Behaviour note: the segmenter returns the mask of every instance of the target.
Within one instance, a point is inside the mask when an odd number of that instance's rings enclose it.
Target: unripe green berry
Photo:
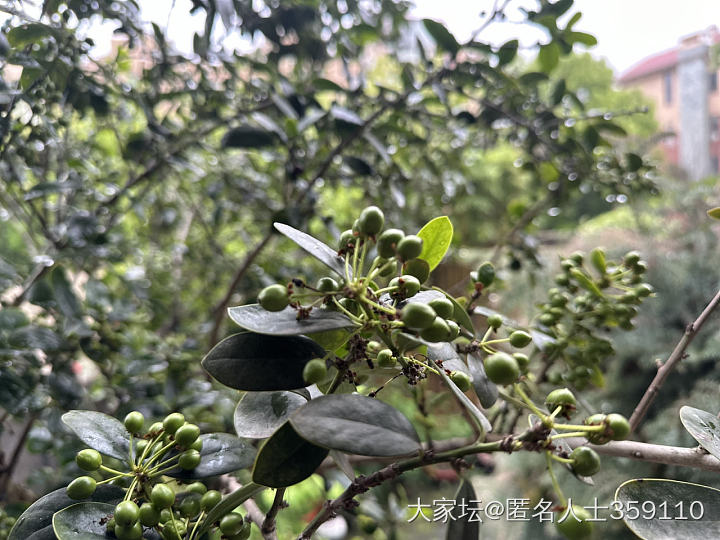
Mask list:
[[[450,327],[444,319],[440,317],[436,317],[430,326],[422,330],[420,335],[422,339],[431,342],[445,342],[449,340],[451,335]]]
[[[153,437],[160,433],[164,430],[164,427],[162,422],[155,422],[149,427],[147,435],[148,435]]]
[[[341,235],[338,244],[338,252],[344,252],[350,247],[355,244],[356,240],[352,230],[345,230]]]
[[[179,520],[174,521],[166,522],[163,528],[162,533],[163,540],[183,540],[187,532],[187,529],[183,522]]]
[[[130,527],[138,522],[140,514],[139,508],[135,502],[127,500],[121,502],[115,507],[114,516],[117,525],[123,527]]]
[[[371,535],[377,530],[378,524],[376,520],[370,516],[363,514],[357,515],[357,524],[360,529],[366,534]]]
[[[584,254],[581,251],[577,251],[570,255],[569,259],[573,261],[575,263],[579,265],[583,263],[584,258]]]
[[[484,365],[486,374],[491,381],[497,384],[506,385],[516,382],[520,374],[520,370],[517,361],[513,357],[506,353],[502,352],[497,352],[485,358]]]
[[[471,386],[471,380],[469,376],[465,373],[461,371],[453,371],[450,375],[451,379],[461,391],[465,392],[469,390]]]
[[[82,470],[89,471],[94,471],[100,468],[102,464],[102,456],[97,450],[91,449],[85,449],[79,452],[78,452],[75,459],[77,464]]]
[[[402,276],[394,278],[389,282],[389,287],[397,287],[396,295],[406,298],[414,296],[421,289],[421,284],[417,278],[408,274],[403,274]]]
[[[436,317],[436,314],[432,307],[427,304],[410,302],[402,309],[401,318],[404,324],[409,328],[416,330],[422,330],[432,325]]]
[[[223,517],[220,522],[220,530],[224,535],[228,536],[232,536],[238,534],[242,529],[244,520],[242,516],[237,513],[231,512]]]
[[[188,448],[199,438],[200,430],[198,426],[194,424],[184,424],[178,428],[174,435],[175,440],[180,447],[184,448]]]
[[[389,259],[395,256],[397,244],[404,238],[404,231],[397,229],[387,229],[381,233],[377,239],[377,249],[379,256]]]
[[[221,493],[216,490],[210,490],[201,496],[201,505],[202,509],[206,511],[211,509],[217,505],[221,501],[222,497]]]
[[[612,413],[607,415],[605,422],[608,426],[610,433],[611,439],[616,441],[625,440],[630,433],[631,428],[627,419],[621,415],[616,413]]]
[[[228,538],[228,540],[246,540],[250,538],[251,532],[251,523],[245,520],[240,531],[240,532]]]
[[[488,326],[496,330],[500,328],[503,324],[503,320],[501,316],[497,314],[493,314],[488,316],[487,320]]]
[[[440,298],[436,298],[427,303],[435,312],[438,316],[447,319],[451,318],[454,314],[454,304],[450,300],[445,297]]]
[[[309,361],[303,368],[303,380],[309,385],[323,381],[327,375],[327,369],[325,360],[320,358],[316,358]]]
[[[96,481],[92,477],[86,476],[82,476],[75,479],[67,486],[66,491],[68,497],[75,500],[79,500],[88,498],[96,491]]]
[[[148,527],[152,527],[156,525],[160,522],[160,512],[150,503],[146,502],[140,506],[139,511],[139,520],[142,525]]]
[[[383,347],[381,343],[377,341],[373,340],[372,340],[367,343],[366,348],[366,352],[373,355],[378,353]]]
[[[420,283],[424,283],[430,277],[430,268],[428,263],[421,259],[416,258],[404,263],[402,269],[403,274],[415,277]]]
[[[567,388],[562,388],[560,389],[555,389],[548,394],[545,400],[545,405],[551,413],[558,407],[562,409],[559,414],[562,416],[568,417],[575,411],[577,403],[574,394]]]
[[[316,287],[319,291],[327,293],[339,290],[339,285],[335,279],[326,276],[319,279],[317,283]]]
[[[188,485],[187,487],[187,491],[189,492],[196,493],[200,495],[202,495],[207,492],[207,488],[204,483],[197,481],[199,482],[194,482]]]
[[[159,517],[160,515],[160,523],[167,523],[168,521],[172,521],[173,517],[173,512],[168,508],[163,508],[160,512]]]
[[[416,258],[422,253],[423,241],[419,236],[413,235],[408,235],[398,242],[396,249],[397,255],[404,261],[410,260]]]
[[[522,348],[526,346],[532,342],[532,337],[527,332],[521,331],[513,331],[509,337],[510,343],[513,347],[518,348]]]
[[[600,468],[600,459],[597,452],[586,446],[579,446],[572,451],[570,458],[574,460],[572,464],[572,468],[575,473],[582,476],[591,476],[598,472]]]
[[[195,493],[191,493],[191,494],[183,498],[179,505],[180,514],[184,517],[191,519],[195,517],[200,513],[201,509],[201,496]]]
[[[172,435],[185,423],[185,417],[180,413],[170,413],[163,421],[163,426],[164,430],[167,434]]]
[[[477,281],[481,283],[486,287],[490,286],[494,281],[496,275],[494,265],[490,262],[483,262],[479,267],[476,273],[477,277]]]
[[[377,355],[377,359],[379,367],[394,367],[396,363],[396,360],[392,353],[391,349],[384,349],[379,351]]]
[[[521,372],[523,373],[527,371],[529,363],[529,358],[526,354],[520,353],[513,353],[513,357],[517,362]]]
[[[587,432],[585,436],[589,442],[600,445],[605,444],[611,440],[610,436],[607,432],[607,416],[604,414],[594,414],[585,419],[584,423],[587,425],[600,426],[604,426],[605,429],[597,431]]]
[[[263,289],[258,296],[258,303],[266,310],[272,312],[282,311],[289,303],[287,287],[279,284],[274,284]]]
[[[360,214],[358,226],[361,233],[369,236],[373,236],[379,233],[382,229],[384,225],[384,214],[377,206],[371,206],[364,209]]]
[[[654,288],[650,285],[646,283],[642,283],[636,287],[634,291],[637,295],[637,296],[642,298],[650,296],[654,292]]]
[[[154,507],[158,509],[171,508],[175,501],[175,493],[171,488],[164,484],[157,484],[152,488],[150,499]]]
[[[125,427],[129,433],[133,434],[137,434],[141,431],[144,424],[144,416],[138,411],[132,411],[125,416],[124,423]]]
[[[452,341],[457,338],[460,332],[460,328],[458,324],[454,321],[452,320],[445,320],[446,323],[450,329],[450,334],[447,340],[448,341]]]
[[[133,524],[128,526],[122,526],[116,523],[114,530],[115,535],[118,540],[140,540],[142,537],[142,527],[138,521]]]
[[[590,538],[593,530],[593,522],[587,520],[591,519],[591,515],[584,507],[573,505],[573,514],[569,514],[561,521],[557,518],[555,521],[557,530],[568,540],[584,540]],[[577,520],[574,516],[578,518]]]
[[[199,452],[202,450],[203,446],[203,440],[199,437],[197,440],[190,445],[190,449],[196,450]]]
[[[624,258],[624,262],[627,266],[632,267],[636,265],[640,260],[640,254],[636,251],[631,251],[626,254]]]
[[[596,269],[600,274],[605,274],[607,269],[606,262],[605,254],[602,248],[599,247],[592,250],[590,256],[591,262]]]
[[[201,460],[201,456],[199,452],[195,450],[190,449],[185,451],[180,454],[178,460],[178,464],[182,470],[191,470],[195,468],[199,465]]]

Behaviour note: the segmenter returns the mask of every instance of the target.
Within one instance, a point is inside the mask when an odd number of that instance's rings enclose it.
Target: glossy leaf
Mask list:
[[[202,538],[204,533],[225,515],[250,498],[267,488],[252,482],[251,482],[227,495],[214,507],[210,510],[197,531],[197,538]]]
[[[469,512],[465,516],[461,517],[456,514],[456,520],[449,520],[445,536],[446,540],[478,540],[480,532],[480,522],[477,520],[470,520],[471,516]],[[454,499],[459,505],[461,500],[467,504],[478,499],[474,489],[470,481],[466,480],[462,480]]]
[[[292,412],[307,403],[307,399],[295,392],[280,391],[276,392],[247,392],[238,403],[234,415],[234,426],[238,436],[250,438],[265,438],[271,436],[274,431],[283,424]]]
[[[454,55],[458,52],[460,46],[455,38],[447,29],[444,25],[431,19],[423,19],[423,24],[429,33],[440,48]]]
[[[720,537],[720,490],[692,483],[661,479],[638,479],[628,481],[619,486],[615,494],[615,500],[622,502],[625,510],[625,524],[630,530],[641,538],[652,540],[672,540],[680,538],[688,540],[706,540]],[[651,503],[656,510],[655,516],[651,519],[645,519],[651,515],[643,513],[642,508],[643,503]],[[638,516],[628,515],[633,507],[641,509]]]
[[[52,526],[58,540],[107,540],[105,520],[109,518],[114,512],[115,506],[110,504],[91,502],[74,504],[54,514],[52,521]]]
[[[289,486],[298,483],[312,475],[328,454],[328,450],[310,443],[295,432],[290,423],[286,422],[260,447],[253,470],[252,477],[253,482],[262,485],[276,488]]]
[[[467,355],[467,362],[472,379],[472,384],[482,406],[487,409],[495,403],[498,397],[498,389],[495,383],[489,380],[485,372],[483,361],[479,353],[471,353]]]
[[[227,433],[208,433],[200,435],[203,445],[200,451],[201,459],[200,463],[195,469],[183,471],[179,469],[172,470],[165,474],[176,478],[189,479],[199,479],[233,472],[250,467],[255,459],[256,449],[246,441]]]
[[[720,459],[720,419],[715,415],[699,409],[688,406],[683,406],[680,410],[679,415],[684,427],[697,441],[703,448],[718,459]]]
[[[129,457],[129,434],[122,422],[110,416],[100,412],[80,410],[72,410],[62,415],[62,420],[85,444],[103,454],[126,462]]]
[[[560,51],[559,45],[554,41],[542,46],[541,45],[538,55],[538,60],[540,67],[543,72],[548,73],[556,67],[559,61]]]
[[[202,359],[202,367],[221,383],[232,388],[249,391],[267,391],[290,390],[306,386],[302,373],[305,364],[311,359],[324,356],[325,352],[317,343],[304,336],[271,336],[254,333],[243,333],[230,336],[219,343]]]
[[[453,235],[453,228],[452,224],[447,216],[442,216],[433,219],[421,228],[417,235],[423,240],[423,244],[422,251],[419,258],[428,262],[431,271],[438,266],[447,252],[451,243]]]
[[[223,148],[262,148],[272,146],[276,143],[276,136],[271,132],[262,129],[249,126],[240,126],[229,130],[223,137],[221,144]]]
[[[634,172],[638,170],[642,167],[643,163],[642,157],[637,154],[633,153],[627,153],[625,157],[627,162],[627,168],[630,172]]]
[[[339,329],[335,330],[329,330],[321,332],[310,333],[306,335],[317,343],[327,351],[335,351],[344,345],[351,337],[352,333],[346,329]]]
[[[331,248],[324,243],[311,236],[288,225],[276,222],[274,225],[275,229],[293,241],[300,247],[342,277],[345,277],[345,260],[337,254],[337,251]],[[352,273],[350,270],[350,275],[352,278]]]
[[[716,207],[707,211],[708,216],[714,219],[716,219],[720,220],[720,207]]]
[[[418,436],[409,420],[395,408],[376,399],[354,394],[322,396],[311,401],[293,413],[290,419],[290,423],[299,435],[316,445],[360,455],[389,457],[412,454],[421,448]]]
[[[7,540],[56,540],[52,525],[53,514],[78,503],[77,501],[69,498],[66,494],[66,489],[63,487],[48,494],[35,501],[18,519],[10,533]],[[124,490],[116,486],[100,485],[92,496],[86,502],[115,504],[124,498]]]
[[[465,395],[442,369],[438,369],[438,373],[445,383],[455,395],[468,412],[476,419],[485,432],[489,432],[492,431],[492,426],[486,417],[469,398]]]
[[[321,308],[314,308],[306,319],[297,320],[297,311],[290,306],[279,312],[269,312],[256,303],[228,308],[228,313],[231,319],[240,326],[255,333],[279,336],[289,336],[313,333],[345,328],[354,328],[354,324],[348,317],[341,313]]]
[[[519,43],[518,39],[514,39],[505,43],[499,48],[497,52],[498,60],[498,65],[501,66],[505,65],[512,61],[516,57],[518,49]]]

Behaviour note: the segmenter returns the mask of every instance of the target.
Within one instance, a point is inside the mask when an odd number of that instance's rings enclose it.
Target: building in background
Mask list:
[[[624,73],[619,80],[620,86],[637,89],[654,101],[656,118],[664,135],[659,144],[668,162],[683,169],[690,179],[696,180],[720,172],[720,93],[718,89],[718,67],[714,59],[718,57],[715,52],[720,46],[720,30],[714,25],[703,31],[681,38],[677,47],[657,54],[644,59]]]

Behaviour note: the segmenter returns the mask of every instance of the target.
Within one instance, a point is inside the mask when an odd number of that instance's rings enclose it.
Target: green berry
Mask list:
[[[241,532],[243,525],[244,521],[242,516],[237,513],[231,512],[223,517],[220,522],[220,530],[224,535],[229,536],[235,535]]]
[[[642,283],[636,287],[634,291],[637,296],[642,298],[650,296],[654,292],[654,288],[650,285],[646,283]]]
[[[427,303],[435,312],[438,316],[447,319],[451,318],[454,314],[454,304],[450,300],[445,297],[440,298],[436,298]]]
[[[150,503],[146,502],[140,506],[139,511],[139,522],[144,526],[148,527],[152,527],[156,525],[160,522],[160,512]]]
[[[66,488],[66,492],[69,498],[76,500],[79,500],[88,498],[96,491],[96,481],[92,477],[86,476],[81,476],[72,481]]]
[[[394,367],[396,363],[396,360],[392,353],[391,349],[384,349],[379,351],[376,358],[380,367]]]
[[[600,468],[600,459],[597,452],[586,446],[579,446],[572,451],[570,458],[573,459],[572,468],[575,473],[582,476],[591,476],[598,472]]]
[[[93,449],[85,449],[77,453],[75,460],[78,466],[85,471],[94,471],[100,468],[102,464],[102,457],[99,452]]]
[[[203,510],[208,510],[214,507],[221,501],[222,497],[221,493],[216,490],[210,490],[201,496],[201,506]]]
[[[377,239],[377,250],[379,255],[387,259],[394,257],[396,253],[396,246],[404,238],[404,231],[397,229],[387,229],[381,233]]]
[[[175,440],[180,447],[184,448],[188,448],[199,438],[200,430],[198,426],[194,424],[185,424],[178,428],[174,435]]]
[[[319,291],[327,293],[339,290],[339,285],[336,280],[330,277],[323,277],[318,280],[316,287]]]
[[[181,520],[174,520],[176,521],[165,522],[162,532],[162,536],[164,540],[183,540],[188,530]]]
[[[613,414],[608,414],[605,421],[608,426],[612,440],[618,441],[626,439],[630,433],[630,425],[627,419],[620,414],[612,413]]]
[[[141,439],[136,441],[135,450],[136,455],[140,456],[145,450],[149,443],[149,441],[145,439]]]
[[[403,274],[415,276],[420,283],[424,283],[430,277],[430,268],[428,263],[422,259],[413,259],[404,263],[402,268]]]
[[[489,316],[488,316],[487,320],[488,326],[496,330],[500,328],[503,324],[503,320],[501,316],[497,314],[493,314]]]
[[[450,327],[444,319],[440,317],[436,317],[430,326],[422,330],[420,335],[422,339],[431,342],[445,342],[449,340],[451,335]]]
[[[567,417],[575,411],[577,403],[574,394],[567,388],[560,389],[555,389],[548,394],[545,400],[545,405],[551,413],[558,407],[561,407],[560,415]]]
[[[517,361],[513,357],[506,353],[502,352],[497,352],[485,358],[484,363],[486,374],[491,381],[497,384],[506,385],[516,382],[520,374],[520,370]]]
[[[446,323],[450,329],[450,334],[447,340],[448,341],[452,341],[457,338],[460,332],[460,328],[459,325],[452,320],[445,320]]]
[[[582,264],[584,259],[584,255],[581,251],[577,251],[570,255],[569,259],[578,265]]]
[[[557,320],[555,316],[549,313],[545,313],[541,315],[540,315],[538,319],[539,323],[547,327],[554,325],[556,321]]]
[[[465,392],[469,390],[471,386],[471,380],[469,376],[465,373],[461,371],[453,371],[450,375],[451,379],[461,391]]]
[[[138,522],[140,514],[139,508],[135,502],[127,500],[120,503],[115,507],[114,516],[117,525],[123,527],[130,527]]]
[[[141,431],[144,424],[144,416],[138,411],[132,411],[125,416],[124,423],[125,427],[129,433],[133,434],[137,434]]]
[[[396,277],[389,282],[389,286],[397,288],[396,294],[405,298],[413,296],[420,290],[421,286],[420,281],[414,276],[407,274],[403,274],[402,276]]]
[[[360,529],[366,534],[371,535],[377,530],[378,524],[376,520],[369,516],[364,514],[357,515],[357,524]]]
[[[192,493],[187,496],[183,498],[179,505],[179,509],[180,513],[183,517],[190,518],[194,518],[200,513],[201,509],[201,495],[194,493]]]
[[[152,489],[150,499],[154,507],[158,509],[171,508],[175,501],[175,493],[171,488],[164,484],[156,484]]]
[[[167,434],[172,435],[182,426],[185,424],[185,417],[180,413],[172,413],[163,420],[163,426],[164,430]]]
[[[343,252],[347,250],[350,246],[354,245],[356,239],[354,235],[352,230],[345,230],[341,235],[338,244],[338,251]]]
[[[323,381],[327,375],[327,369],[325,360],[320,358],[316,358],[309,361],[303,368],[303,380],[309,385]]]
[[[122,526],[116,523],[114,530],[115,536],[120,540],[140,540],[142,537],[142,527],[138,521],[133,524],[128,526]]]
[[[515,353],[511,356],[513,356],[517,362],[521,372],[526,372],[530,361],[528,356],[522,353]]]
[[[172,511],[168,508],[164,508],[160,511],[159,515],[160,517],[160,523],[167,523],[168,521],[172,521],[173,517],[173,515]]]
[[[591,519],[591,515],[584,507],[573,505],[572,509],[574,513],[570,513],[560,522],[559,517],[555,520],[557,530],[568,540],[583,540],[588,538],[592,535],[593,527],[593,522],[587,520]]]
[[[404,324],[409,328],[416,330],[422,330],[432,325],[436,317],[436,312],[427,304],[413,302],[409,302],[402,310],[401,317]]]
[[[207,492],[207,488],[204,483],[197,481],[199,482],[194,482],[188,485],[187,487],[187,491],[189,492],[196,493],[200,495],[202,495]]]
[[[240,532],[232,536],[230,536],[228,540],[246,540],[250,537],[251,533],[251,522],[245,521],[242,526]]]
[[[199,437],[196,441],[191,444],[190,449],[193,449],[198,451],[199,452],[202,450],[203,446],[203,440]]]
[[[377,341],[373,340],[372,340],[367,343],[366,348],[366,352],[370,354],[377,354],[383,347],[381,343]]]
[[[108,535],[110,535],[114,534],[114,530],[116,525],[114,518],[111,518],[107,521],[106,526],[106,531]]]
[[[527,332],[521,331],[513,331],[509,337],[510,343],[513,347],[518,348],[522,348],[526,346],[532,342],[532,337]]]
[[[182,470],[191,470],[195,468],[199,465],[201,460],[201,456],[199,452],[191,449],[192,450],[187,450],[181,453],[178,459],[178,464]]]
[[[162,422],[156,422],[152,424],[148,430],[148,435],[153,437],[157,435],[163,431],[164,427]]]
[[[272,312],[282,311],[289,303],[287,287],[279,284],[274,284],[263,289],[258,296],[258,303],[266,310]]]
[[[636,251],[631,251],[626,254],[624,258],[624,262],[628,267],[632,267],[636,265],[640,260],[640,254]]]
[[[490,286],[494,282],[495,276],[495,269],[492,263],[488,262],[483,262],[479,267],[477,271],[477,281],[481,283],[486,287]]]
[[[590,256],[591,262],[597,271],[601,274],[605,274],[607,269],[605,254],[602,248],[597,247],[591,251]]]
[[[361,213],[359,219],[358,227],[361,233],[369,236],[373,236],[379,233],[382,229],[384,225],[384,214],[377,206],[371,206],[365,208]]]
[[[587,432],[586,437],[589,442],[600,445],[605,444],[611,440],[610,436],[607,432],[607,422],[606,424],[607,416],[604,414],[594,414],[585,419],[584,424],[597,426],[600,425],[605,426],[606,429],[598,431]]]
[[[398,257],[404,261],[410,260],[416,258],[422,253],[423,241],[419,236],[413,235],[408,235],[398,242],[396,249]]]

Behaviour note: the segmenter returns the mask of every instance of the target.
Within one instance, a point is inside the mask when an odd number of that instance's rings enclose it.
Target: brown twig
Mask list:
[[[696,335],[710,316],[720,303],[720,290],[708,304],[698,318],[687,326],[682,337],[674,349],[665,363],[659,367],[657,373],[634,410],[630,419],[631,431],[635,431],[638,426],[647,413],[651,404],[670,373],[678,362],[685,357],[685,351],[693,340]]]
[[[265,540],[277,540],[276,525],[275,519],[279,511],[283,508],[287,507],[287,503],[284,500],[285,488],[277,488],[274,499],[271,507],[267,513],[260,527],[261,534]]]
[[[16,467],[25,444],[28,435],[39,413],[36,412],[31,414],[26,423],[9,460],[7,464],[0,469],[0,500],[5,498],[7,491],[7,487]]]

